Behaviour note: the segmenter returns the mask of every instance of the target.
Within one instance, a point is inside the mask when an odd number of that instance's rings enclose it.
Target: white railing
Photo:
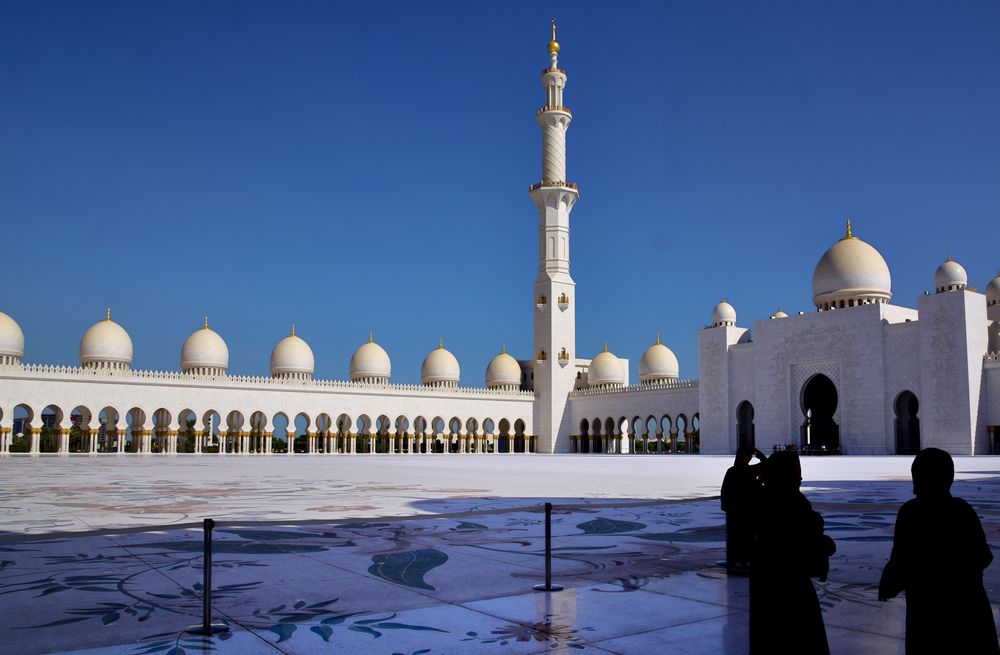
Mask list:
[[[575,390],[569,393],[569,397],[577,397],[598,395],[632,393],[638,393],[656,391],[665,391],[698,388],[699,380],[665,380],[663,381],[624,386],[605,386]]]
[[[80,367],[38,364],[26,364],[11,366],[0,366],[0,374],[7,373],[21,375],[70,379],[93,378],[120,380],[124,382],[130,380],[157,380],[188,383],[206,383],[237,387],[254,386],[279,387],[296,387],[376,392],[380,390],[427,393],[446,395],[479,395],[532,398],[536,395],[531,391],[496,389],[481,387],[434,387],[415,384],[377,384],[338,380],[286,380],[263,376],[219,376],[186,374],[175,371],[159,371],[92,369]]]

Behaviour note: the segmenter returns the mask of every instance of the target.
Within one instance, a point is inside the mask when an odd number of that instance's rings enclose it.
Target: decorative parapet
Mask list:
[[[293,387],[363,391],[379,390],[428,393],[447,395],[479,395],[533,398],[535,394],[531,391],[496,389],[481,387],[433,387],[417,384],[394,384],[390,383],[374,385],[369,383],[338,380],[311,380],[281,379],[264,376],[209,376],[185,374],[177,371],[107,370],[96,370],[79,367],[37,364],[0,367],[0,375],[7,377],[41,377],[71,379],[106,379],[110,381],[157,381],[182,383],[197,387],[207,383],[213,386],[243,387],[248,386],[277,387]]]
[[[666,380],[656,382],[625,386],[611,386],[574,390],[569,393],[569,398],[578,397],[613,394],[638,393],[656,391],[664,391],[699,388],[699,380]]]
[[[991,363],[1000,362],[1000,350],[995,352],[990,352],[985,355],[983,359],[984,363]]]
[[[546,112],[551,111],[557,111],[564,112],[568,114],[573,115],[569,107],[558,105],[547,105],[540,108],[536,111],[536,115]]]
[[[578,186],[577,183],[561,181],[560,180],[552,181],[546,181],[544,180],[540,182],[529,186],[529,192],[542,188],[551,187],[560,187],[578,190]]]

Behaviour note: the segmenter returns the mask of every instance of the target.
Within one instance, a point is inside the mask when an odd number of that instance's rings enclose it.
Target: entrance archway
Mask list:
[[[742,401],[737,408],[737,447],[752,450],[756,448],[755,441],[755,433],[754,420],[755,412],[752,404],[748,401]]]
[[[919,404],[917,397],[911,392],[907,390],[902,392],[897,398],[895,402],[896,453],[900,455],[913,455],[920,451],[920,421],[918,416]]]
[[[838,405],[839,397],[834,383],[826,375],[818,374],[808,380],[803,388],[801,398],[802,411],[805,417],[801,430],[801,445],[806,450],[830,452],[839,452],[839,426],[833,418]]]

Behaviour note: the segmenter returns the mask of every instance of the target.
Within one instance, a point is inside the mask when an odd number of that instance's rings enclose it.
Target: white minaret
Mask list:
[[[572,119],[571,111],[563,105],[563,93],[567,79],[566,72],[558,67],[559,44],[556,39],[555,19],[552,23],[552,38],[548,45],[550,64],[541,74],[541,81],[546,93],[546,103],[535,115],[542,132],[542,180],[530,187],[529,193],[539,211],[539,259],[538,274],[534,287],[535,320],[534,343],[534,389],[537,395],[534,410],[534,432],[538,439],[537,453],[570,452],[568,417],[566,413],[568,393],[573,389],[575,380],[575,284],[570,275],[569,241],[570,237],[569,223],[570,213],[578,197],[577,185],[568,182],[566,174],[566,132]]]

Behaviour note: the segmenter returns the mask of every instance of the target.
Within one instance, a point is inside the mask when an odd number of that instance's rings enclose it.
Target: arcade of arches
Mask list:
[[[639,454],[698,453],[700,449],[700,418],[698,412],[689,417],[683,413],[672,417],[667,414],[643,417],[637,416],[631,417],[581,419],[579,426],[579,434],[571,436],[572,453]]]
[[[166,408],[147,411],[137,407],[124,411],[109,406],[98,409],[80,406],[68,410],[54,405],[37,408],[19,403],[13,410],[13,427],[6,429],[0,443],[4,452],[51,453],[120,453],[315,454],[402,454],[459,453],[498,454],[535,452],[535,437],[528,434],[524,419],[416,417],[378,415],[374,418],[364,413],[356,418],[344,413],[323,413],[316,417],[279,412],[270,417],[261,411],[197,412],[183,408],[175,414]]]

